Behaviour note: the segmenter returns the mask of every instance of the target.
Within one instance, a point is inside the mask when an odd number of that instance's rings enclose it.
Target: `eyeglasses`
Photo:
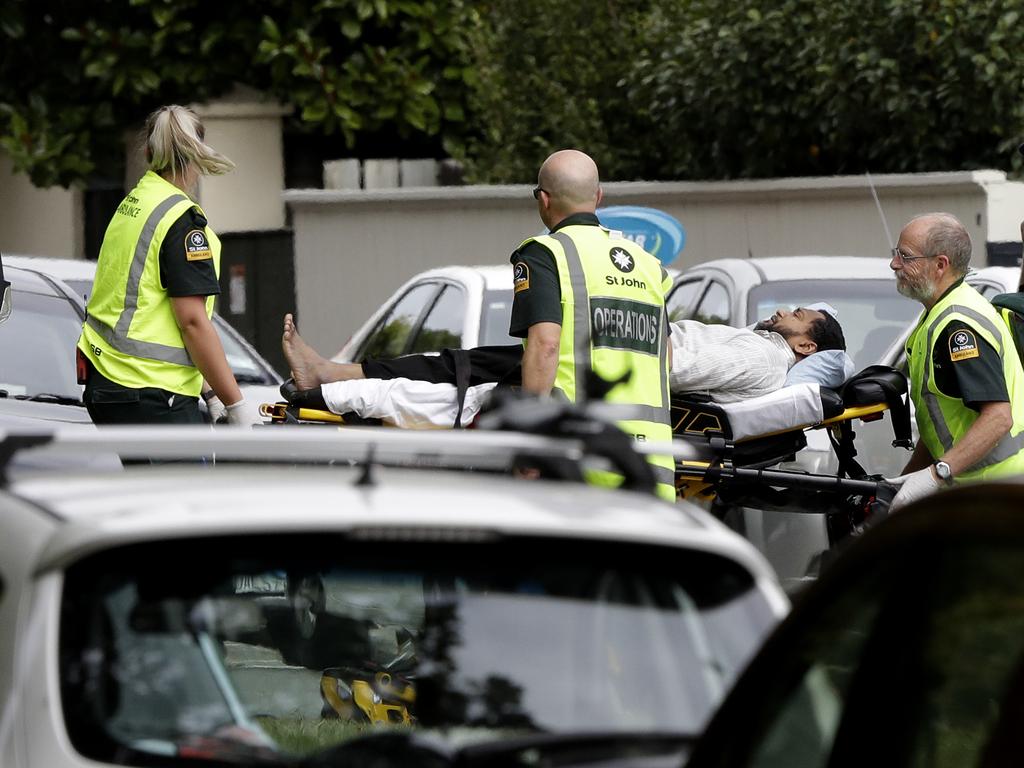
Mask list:
[[[898,247],[891,248],[891,256],[892,260],[897,260],[897,259],[903,263],[908,263],[923,259],[932,258],[936,255],[924,256],[916,256],[908,255]]]
[[[540,193],[542,192],[550,196],[549,192],[538,185],[532,191],[533,196],[536,200],[540,200]]]

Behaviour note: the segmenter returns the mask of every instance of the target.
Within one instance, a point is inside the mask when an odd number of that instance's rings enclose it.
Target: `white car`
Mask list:
[[[10,282],[11,313],[0,327],[0,427],[40,426],[45,424],[92,425],[82,401],[82,388],[76,381],[74,348],[85,316],[84,304],[72,289],[61,281],[12,265],[5,256],[4,276]]]
[[[428,270],[418,274],[401,286],[350,338],[332,359],[336,362],[360,362],[367,358],[389,359],[405,354],[438,352],[446,348],[470,348],[480,346],[514,344],[522,341],[508,336],[512,299],[512,273],[509,265],[453,266]]]
[[[260,355],[244,337],[218,314],[214,313],[212,320],[221,340],[226,358],[245,397],[255,402],[274,402],[280,399],[279,387],[283,379],[268,361]],[[53,278],[69,288],[82,299],[82,320],[84,320],[84,305],[91,291],[97,262],[85,260],[13,255],[4,254],[3,258],[5,266],[9,265]],[[78,337],[75,333],[71,353],[73,361],[73,349]],[[201,404],[201,408],[205,413],[205,404]]]
[[[121,765],[296,765],[296,755],[335,750],[322,764],[410,735],[453,750],[550,744],[600,735],[606,759],[658,758],[657,765],[678,764],[742,668],[789,607],[768,565],[748,543],[691,504],[664,504],[652,495],[512,476],[513,469],[545,460],[574,461],[580,446],[540,437],[482,431],[433,433],[374,429],[329,430],[270,427],[246,433],[171,427],[158,430],[121,428],[61,435],[5,435],[0,456],[55,453],[69,459],[115,450],[123,457],[196,458],[206,452],[207,462],[62,473],[61,478],[8,468],[0,504],[0,763],[9,768]],[[317,608],[318,618],[309,637],[296,637],[295,614]],[[401,752],[383,766],[417,764]],[[310,586],[275,600],[288,583]]]

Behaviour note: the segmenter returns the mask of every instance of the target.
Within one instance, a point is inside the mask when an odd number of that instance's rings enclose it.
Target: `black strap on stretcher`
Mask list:
[[[460,429],[464,426],[461,419],[466,395],[468,390],[472,368],[471,360],[468,351],[463,349],[447,349],[442,353],[451,355],[455,376],[455,381],[457,401],[456,406],[456,413],[453,428]]]
[[[893,447],[913,448],[909,406],[904,397],[908,390],[906,377],[899,371],[888,366],[874,365],[862,370],[846,382],[840,391],[844,406],[848,407],[885,402],[888,408],[894,435]],[[839,460],[838,477],[863,478],[868,475],[855,458],[857,451],[854,445],[855,434],[850,421],[843,421],[828,431],[830,441]]]

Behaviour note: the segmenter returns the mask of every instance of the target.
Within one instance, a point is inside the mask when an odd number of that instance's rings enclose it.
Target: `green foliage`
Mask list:
[[[581,3],[564,0],[487,0],[473,48],[483,88],[472,96],[477,131],[468,138],[465,151],[472,178],[493,181],[532,181],[538,162],[552,149],[573,145],[594,154],[606,178],[689,179],[954,170],[988,167],[1020,169],[1021,161],[1015,151],[1024,123],[1024,64],[1017,53],[1024,48],[1024,12],[1018,0],[865,0],[851,4],[808,0],[628,0]]]
[[[607,178],[628,174],[646,148],[642,139],[647,130],[644,115],[630,112],[617,84],[629,69],[641,40],[638,22],[653,9],[654,0],[625,0],[581,3],[570,0],[479,0],[480,24],[472,29],[472,55],[476,65],[475,79],[466,83],[473,88],[469,99],[474,118],[462,152],[471,180],[481,182],[534,182],[538,165],[549,152],[569,146],[584,149],[596,159]]]
[[[0,144],[37,186],[68,185],[120,161],[125,131],[138,126],[147,113],[161,104],[205,102],[227,92],[241,82],[297,106],[296,119],[304,129],[343,135],[350,146],[359,135],[388,125],[401,137],[452,131],[464,120],[468,42],[464,29],[474,23],[475,13],[460,0],[238,0],[226,4],[195,0],[130,0],[126,3],[68,3],[55,0],[3,0],[0,13]]]
[[[1024,43],[1018,0],[867,0],[855,3],[823,3],[813,0],[743,0],[726,4],[711,0],[691,0],[685,3],[664,3],[664,10],[647,16],[644,33],[649,45],[623,82],[633,109],[647,112],[657,127],[659,162],[637,170],[652,178],[728,178],[874,172],[905,172],[1020,167],[1016,151],[1022,125],[1022,65],[1014,54]]]

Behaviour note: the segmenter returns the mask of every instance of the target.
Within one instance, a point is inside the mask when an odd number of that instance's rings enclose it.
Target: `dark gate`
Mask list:
[[[223,245],[220,280],[222,293],[216,310],[253,345],[278,371],[283,377],[287,377],[288,369],[283,356],[280,343],[283,315],[288,312],[295,313],[295,294],[293,233],[291,229],[226,233],[219,235]]]

